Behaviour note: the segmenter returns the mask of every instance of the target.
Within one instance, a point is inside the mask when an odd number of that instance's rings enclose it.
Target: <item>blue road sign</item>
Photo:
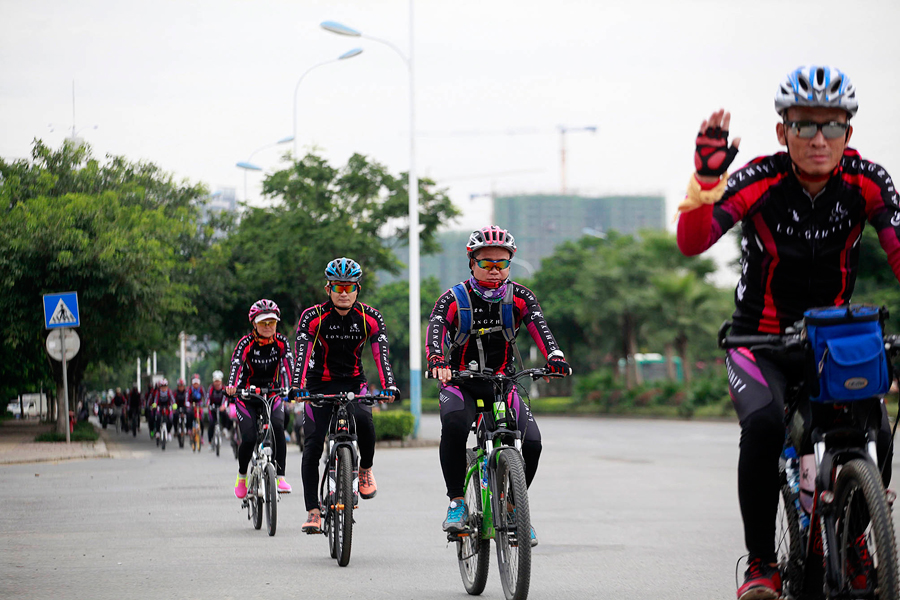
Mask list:
[[[45,328],[50,329],[69,327],[78,327],[80,324],[80,319],[77,296],[77,292],[65,292],[67,293],[47,294],[43,295],[43,301],[45,321]]]

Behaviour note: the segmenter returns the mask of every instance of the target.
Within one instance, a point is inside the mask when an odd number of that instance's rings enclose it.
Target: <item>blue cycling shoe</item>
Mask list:
[[[468,513],[464,501],[460,500],[451,500],[447,513],[447,516],[442,526],[445,532],[454,533],[462,532],[466,529]]]

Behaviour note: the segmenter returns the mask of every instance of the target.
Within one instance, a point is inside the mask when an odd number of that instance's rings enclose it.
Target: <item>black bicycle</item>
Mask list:
[[[245,400],[250,400],[265,409],[257,411],[257,443],[254,449],[247,475],[247,495],[242,501],[242,507],[248,510],[248,518],[257,530],[261,528],[263,515],[265,512],[268,536],[274,536],[276,532],[278,494],[277,490],[274,434],[271,419],[272,406],[277,398],[286,396],[289,388],[278,388],[270,389],[256,387],[249,389],[239,389],[235,393]]]
[[[179,448],[184,448],[185,438],[188,434],[187,429],[187,417],[185,409],[182,405],[176,410],[175,425],[175,434],[178,440]]]
[[[821,598],[836,599],[897,599],[900,595],[896,546],[891,511],[893,495],[886,492],[877,463],[876,446],[877,429],[873,424],[881,413],[881,397],[873,397],[850,401],[810,402],[810,387],[804,378],[799,377],[788,390],[785,403],[786,443],[779,464],[781,490],[777,521],[776,545],[785,599]],[[719,346],[724,349],[745,347],[754,352],[767,352],[774,356],[806,356],[811,350],[802,322],[780,335],[727,336],[730,324],[726,322],[719,331]],[[804,468],[814,471],[815,486],[808,503],[800,494],[800,456],[814,454],[810,461],[803,461]],[[885,348],[892,360],[900,353],[900,336],[884,336]]]
[[[481,595],[486,584],[490,559],[490,540],[494,538],[502,587],[507,600],[526,600],[529,591],[531,570],[531,531],[530,514],[521,444],[522,433],[517,430],[516,417],[508,403],[509,396],[523,378],[563,377],[543,369],[526,369],[511,375],[498,375],[486,370],[481,372],[473,370],[453,371],[450,383],[460,384],[474,380],[492,383],[494,397],[489,399],[476,399],[478,415],[473,426],[478,445],[467,451],[467,468],[464,490],[465,503],[469,510],[468,520],[464,531],[448,533],[448,541],[456,543],[458,565],[465,589],[471,595]],[[432,375],[426,371],[426,379]]]
[[[301,398],[301,400],[334,405],[326,439],[324,458],[324,468],[319,489],[319,502],[322,519],[322,531],[328,538],[331,557],[336,559],[339,566],[346,567],[350,560],[352,542],[353,512],[358,505],[358,456],[356,422],[347,406],[352,402],[371,406],[381,400],[389,400],[387,396],[372,394],[359,395],[349,391],[333,395],[314,394]]]

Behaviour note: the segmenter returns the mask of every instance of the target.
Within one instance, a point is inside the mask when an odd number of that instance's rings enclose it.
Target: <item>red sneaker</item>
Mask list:
[[[315,534],[322,533],[321,528],[321,515],[317,512],[309,512],[307,521],[301,526],[301,530],[309,534]]]
[[[361,497],[365,499],[371,499],[377,494],[377,486],[373,475],[371,469],[359,469],[358,490]]]
[[[861,534],[854,542],[847,559],[847,579],[849,580],[851,588],[855,590],[866,590],[869,586],[869,577],[874,568],[874,563],[868,548],[867,540],[865,534]]]
[[[762,563],[761,559],[755,558],[749,562],[748,568],[745,572],[745,579],[743,584],[737,591],[738,600],[774,600],[781,597],[781,577],[777,566]]]

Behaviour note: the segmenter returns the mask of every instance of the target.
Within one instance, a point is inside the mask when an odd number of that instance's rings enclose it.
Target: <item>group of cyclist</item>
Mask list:
[[[812,65],[795,69],[780,83],[775,96],[777,140],[787,151],[757,158],[729,175],[727,170],[738,152],[739,138],[728,144],[731,114],[719,109],[702,122],[695,142],[694,172],[678,214],[677,243],[684,255],[702,254],[736,224],[741,223],[742,272],[735,291],[734,334],[782,334],[811,307],[848,305],[859,269],[860,237],[867,221],[874,227],[896,277],[900,280],[900,201],[888,172],[848,146],[854,129],[849,122],[858,110],[856,90],[846,74],[832,67]],[[513,234],[494,225],[472,232],[465,250],[471,277],[440,295],[429,318],[425,350],[429,372],[440,382],[441,436],[439,454],[449,505],[442,529],[451,533],[464,531],[468,510],[463,498],[467,437],[477,413],[476,400],[492,395],[482,384],[454,384],[453,371],[471,368],[507,375],[523,366],[516,364],[515,335],[523,324],[546,360],[545,371],[566,376],[572,372],[550,330],[533,291],[510,279],[510,268],[517,249]],[[217,411],[240,387],[288,388],[290,392],[272,402],[278,492],[292,491],[285,478],[284,400],[303,400],[311,394],[366,393],[369,385],[361,363],[364,345],[370,342],[383,397],[388,401],[400,399],[390,362],[388,337],[380,311],[360,302],[362,270],[356,261],[342,256],[325,267],[325,301],[301,312],[293,352],[287,338],[276,331],[282,313],[274,301],[263,299],[253,304],[248,314],[251,330],[235,347],[226,384],[216,379],[209,393],[209,407]],[[741,425],[738,491],[749,558],[745,578],[737,593],[739,600],[775,599],[782,593],[775,551],[775,518],[779,494],[778,460],[785,438],[785,393],[804,370],[796,364],[743,348],[727,351],[730,391]],[[317,495],[318,467],[331,408],[308,402],[303,410],[304,452],[300,468],[308,517],[303,530],[320,532],[321,522]],[[354,406],[360,455],[359,494],[372,499],[378,491],[372,471],[376,439],[370,407]],[[540,429],[528,407],[513,390],[509,403],[521,434],[527,485],[535,478],[542,449]],[[257,406],[236,397],[237,420],[242,436],[234,495],[247,497],[246,472],[256,437]],[[186,406],[204,395],[180,385],[174,394],[163,380],[151,399],[157,410],[174,403]],[[877,452],[885,486],[890,481],[890,424],[882,402]]]

